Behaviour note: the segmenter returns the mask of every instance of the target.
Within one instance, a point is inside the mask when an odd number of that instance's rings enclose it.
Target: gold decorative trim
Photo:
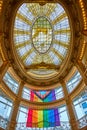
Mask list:
[[[44,62],[42,62],[38,64],[33,64],[25,67],[26,70],[33,69],[45,69],[50,70],[51,69],[58,70],[60,67],[56,65],[52,64],[47,64]]]
[[[87,30],[87,16],[86,11],[83,0],[79,0],[79,2],[82,12],[83,20],[84,26],[84,30]]]
[[[42,109],[48,109],[55,108],[61,105],[66,104],[63,98],[61,99],[57,101],[57,100],[53,102],[47,103],[41,103],[37,102],[36,104],[36,102],[32,102],[27,100],[22,99],[21,104],[22,105],[26,106],[33,109],[42,110],[40,109],[44,110]]]
[[[0,33],[0,53],[3,61],[7,60],[6,59],[4,55],[2,45],[4,37],[4,34],[2,33]]]
[[[0,14],[2,12],[3,0],[0,0]]]
[[[80,45],[80,49],[79,60],[82,60],[85,52],[86,47],[86,43],[87,44],[85,40],[82,40],[82,43]]]

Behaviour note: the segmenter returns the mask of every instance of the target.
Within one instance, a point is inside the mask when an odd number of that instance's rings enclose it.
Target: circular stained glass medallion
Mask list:
[[[49,49],[51,45],[52,41],[52,27],[50,23],[47,18],[46,18],[42,16],[38,18],[37,18],[33,26],[32,31],[32,36],[33,44],[36,50],[40,53],[46,53]]]

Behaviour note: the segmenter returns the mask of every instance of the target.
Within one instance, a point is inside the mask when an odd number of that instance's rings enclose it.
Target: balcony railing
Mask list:
[[[80,129],[86,126],[87,126],[87,115],[86,115],[77,121],[78,125],[79,130]]]
[[[34,128],[32,128],[26,127],[26,123],[25,122],[21,123],[21,122],[16,124],[16,130],[71,130],[71,127],[69,122],[64,122],[62,120],[60,126],[52,127],[50,127],[50,123],[52,126],[52,123],[51,122],[47,122],[49,123],[49,127],[47,128],[39,128],[35,127],[37,126],[37,124],[33,124]],[[78,127],[78,129],[80,129],[87,126],[87,115],[86,115],[77,121]],[[9,121],[6,119],[0,116],[0,127],[4,129],[5,130],[7,130],[9,125]],[[41,123],[43,122],[38,122]]]
[[[8,120],[0,116],[0,127],[6,130],[8,126],[9,122]]]
[[[61,125],[60,126],[52,127],[51,128],[52,124],[51,122],[45,122],[49,124],[48,128],[37,128],[37,124],[32,124],[34,128],[32,128],[26,127],[26,123],[25,122],[23,123],[17,123],[16,128],[16,130],[71,130],[71,128],[69,122],[61,122]],[[42,122],[39,122],[38,125],[41,123],[42,125]],[[54,123],[54,125],[55,125],[55,124]]]

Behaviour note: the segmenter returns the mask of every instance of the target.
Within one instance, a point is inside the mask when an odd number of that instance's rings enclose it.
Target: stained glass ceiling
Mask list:
[[[70,26],[67,14],[65,10],[60,4],[52,3],[48,3],[42,6],[40,4],[36,3],[25,3],[21,5],[17,11],[14,23],[13,37],[14,43],[15,48],[19,58],[23,65],[24,65],[26,72],[30,74],[30,73],[38,76],[45,75],[51,75],[57,72],[57,70],[61,65],[65,59],[68,53],[69,47],[70,49],[71,31]]]

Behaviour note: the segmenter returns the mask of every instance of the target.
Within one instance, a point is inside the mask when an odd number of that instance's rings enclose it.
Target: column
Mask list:
[[[67,107],[69,114],[70,118],[70,122],[71,128],[73,130],[78,130],[77,122],[76,121],[75,114],[73,109],[72,102],[70,98],[67,90],[65,81],[62,80],[61,83],[63,87],[64,94]]]
[[[15,130],[16,124],[17,124],[16,120],[19,108],[21,100],[22,92],[24,86],[24,82],[22,81],[21,81],[19,87],[18,95],[17,96],[15,100],[13,105],[13,109],[11,119],[9,126],[9,128],[7,129],[11,130]]]

